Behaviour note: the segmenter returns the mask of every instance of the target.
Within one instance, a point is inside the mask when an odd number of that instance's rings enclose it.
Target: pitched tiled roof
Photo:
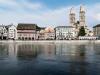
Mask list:
[[[29,24],[19,23],[17,27],[17,30],[36,30],[40,28],[35,24]]]

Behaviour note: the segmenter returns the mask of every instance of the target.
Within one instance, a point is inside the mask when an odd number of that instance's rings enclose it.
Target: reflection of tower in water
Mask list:
[[[75,45],[73,50],[72,48],[73,51],[74,49],[74,53],[72,57],[73,57],[73,61],[75,61],[84,62],[86,58],[86,45]]]
[[[70,68],[70,72],[74,75],[75,73],[78,74],[82,75],[86,75],[87,69],[86,70],[86,65],[83,63],[86,63],[85,58],[86,60],[86,54],[85,49],[86,51],[86,46],[84,45],[77,45],[75,49],[76,49],[76,53],[75,54],[72,62],[70,64],[69,62]]]

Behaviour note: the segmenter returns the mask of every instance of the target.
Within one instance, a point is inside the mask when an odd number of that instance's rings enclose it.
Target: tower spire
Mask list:
[[[70,10],[70,14],[75,14],[74,8],[73,6]]]
[[[85,28],[85,9],[82,4],[80,7],[80,13],[79,11],[80,15],[79,17],[80,19],[80,26],[84,26]]]
[[[83,5],[81,5],[80,8],[80,12],[85,12],[85,9]]]
[[[70,21],[70,25],[73,26],[74,26],[75,22],[76,21],[74,8],[72,7],[70,10],[70,15],[69,13]]]

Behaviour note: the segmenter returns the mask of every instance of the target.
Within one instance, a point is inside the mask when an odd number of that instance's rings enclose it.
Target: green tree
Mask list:
[[[86,32],[85,34],[85,28],[82,26],[79,31],[78,36],[85,36]]]

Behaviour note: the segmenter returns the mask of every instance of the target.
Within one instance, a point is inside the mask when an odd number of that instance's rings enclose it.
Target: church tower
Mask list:
[[[84,26],[84,28],[86,28],[85,17],[85,10],[83,6],[80,6],[80,15],[79,16],[80,26]]]
[[[76,21],[74,8],[72,7],[70,10],[70,15],[69,13],[70,21],[70,25],[74,27],[74,25]]]

